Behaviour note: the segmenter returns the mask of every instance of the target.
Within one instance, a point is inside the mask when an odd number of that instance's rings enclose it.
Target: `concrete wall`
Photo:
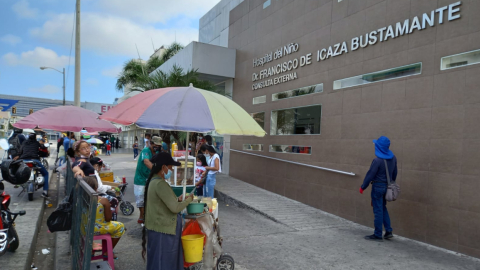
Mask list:
[[[201,42],[224,47],[228,47],[229,17],[230,11],[244,0],[223,0],[219,2],[219,3],[200,19],[199,24],[199,42]]]
[[[275,0],[265,10],[260,0],[246,0],[230,12],[229,48],[238,49],[233,99],[249,112],[265,111],[265,128],[269,134],[271,110],[317,104],[322,104],[321,135],[267,136],[263,138],[249,137],[231,137],[231,148],[241,150],[244,143],[262,143],[265,150],[257,154],[357,173],[352,177],[233,152],[231,158],[230,175],[258,186],[356,222],[373,227],[373,218],[369,190],[362,196],[358,190],[374,156],[372,140],[382,135],[390,136],[391,148],[398,158],[398,182],[402,189],[401,200],[388,204],[394,233],[480,258],[480,198],[477,194],[480,186],[480,64],[443,71],[439,70],[441,57],[480,49],[480,0],[462,0],[460,19],[418,31],[320,62],[315,61],[318,50],[369,32],[422,14],[457,1],[451,0],[342,0]],[[267,64],[266,67],[313,52],[313,64],[297,69],[298,79],[252,92],[252,73],[261,71],[262,67],[253,68],[252,60],[291,42],[300,44],[299,52]],[[335,80],[418,62],[424,63],[421,75],[333,91]],[[319,83],[325,84],[323,93],[271,102],[271,94]],[[269,153],[267,147],[272,144],[286,144],[313,146],[312,155]],[[252,105],[252,97],[267,95],[266,104]]]
[[[176,65],[184,69],[185,72],[191,69],[196,69],[198,73],[222,77],[233,78],[235,75],[235,59],[236,55],[235,50],[214,45],[196,42],[192,42],[157,69],[167,73]]]

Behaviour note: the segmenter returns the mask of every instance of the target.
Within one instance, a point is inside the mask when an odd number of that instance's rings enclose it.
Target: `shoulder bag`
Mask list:
[[[396,184],[396,182],[392,182],[390,179],[389,169],[388,168],[387,162],[384,158],[385,167],[386,169],[387,183],[388,181],[387,191],[385,195],[386,202],[387,201],[393,201],[397,200],[397,199],[400,194],[400,189],[399,185]]]

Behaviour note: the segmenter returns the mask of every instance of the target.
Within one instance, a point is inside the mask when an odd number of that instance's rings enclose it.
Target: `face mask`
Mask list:
[[[210,154],[209,153],[205,153],[204,156],[208,158],[210,158]]]
[[[170,179],[171,176],[173,172],[171,172],[173,171],[169,169],[167,173],[165,175],[164,173],[164,177],[166,180]]]
[[[197,162],[197,164],[196,162],[197,166],[202,166],[202,162]]]
[[[157,154],[159,152],[160,148],[158,147],[153,147],[153,149]]]

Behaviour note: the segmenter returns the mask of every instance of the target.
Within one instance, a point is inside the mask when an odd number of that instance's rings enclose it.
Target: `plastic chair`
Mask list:
[[[102,254],[98,256],[93,256],[93,252],[96,252],[93,249],[91,261],[98,260],[102,259],[104,261],[108,261],[109,264],[112,270],[114,270],[114,264],[113,249],[111,237],[108,233],[104,235],[98,235],[93,237],[93,240],[102,240]],[[107,253],[107,258],[104,257],[103,254]]]

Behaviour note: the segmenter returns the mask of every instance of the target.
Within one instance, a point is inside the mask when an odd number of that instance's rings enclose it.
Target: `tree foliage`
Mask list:
[[[140,78],[147,76],[153,72],[164,63],[167,61],[184,48],[184,46],[178,43],[174,42],[164,50],[166,51],[160,56],[162,57],[156,56],[152,57],[146,62],[137,59],[133,59],[126,62],[120,74],[117,79],[116,88],[118,92],[123,92],[125,87],[134,84],[140,80]]]

